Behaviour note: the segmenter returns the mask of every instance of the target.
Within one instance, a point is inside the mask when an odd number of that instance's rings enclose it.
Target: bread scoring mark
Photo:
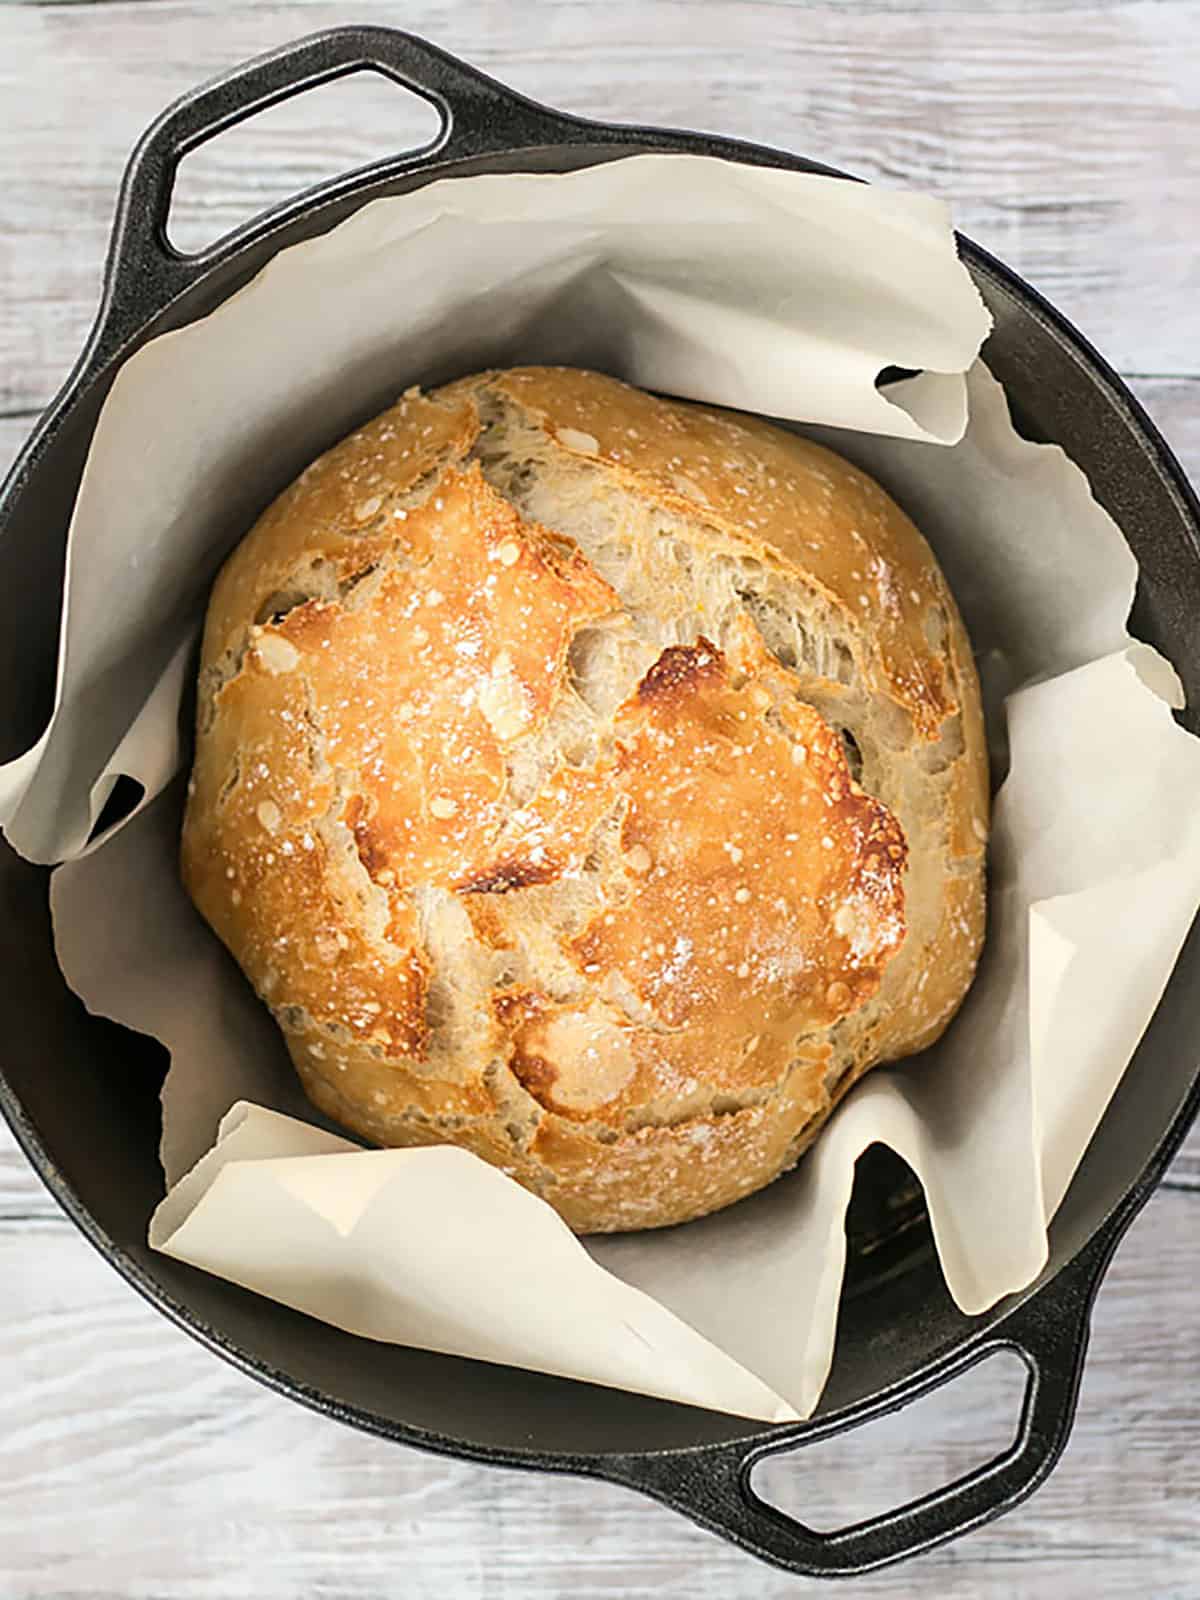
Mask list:
[[[940,579],[926,572],[930,557],[921,536],[871,478],[824,448],[754,417],[665,400],[598,374],[554,368],[524,368],[492,375],[488,386],[537,422],[549,440],[563,441],[564,431],[594,439],[596,448],[576,457],[602,463],[633,491],[740,539],[769,541],[801,582],[814,583],[845,613],[849,630],[871,630],[883,674],[910,714],[920,739],[935,740],[941,723],[960,703],[944,636],[931,647],[921,632],[931,600],[940,599]]]

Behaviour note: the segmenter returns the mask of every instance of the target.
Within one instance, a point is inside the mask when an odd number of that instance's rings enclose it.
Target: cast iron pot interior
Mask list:
[[[525,1372],[358,1340],[146,1249],[146,1223],[163,1190],[157,1154],[163,1051],[151,1041],[88,1015],[66,988],[52,956],[46,874],[0,845],[0,956],[6,976],[6,1034],[0,1046],[0,1104],[40,1175],[95,1246],[159,1309],[245,1371],[318,1410],[391,1438],[474,1459],[593,1474],[644,1490],[760,1556],[799,1573],[860,1572],[946,1539],[1016,1503],[1050,1471],[1069,1433],[1086,1341],[1090,1304],[1112,1251],[1174,1152],[1198,1108],[1197,1023],[1187,996],[1200,982],[1200,937],[1193,929],[1166,994],[1052,1227],[1050,1263],[1032,1289],[974,1320],[959,1314],[946,1294],[912,1174],[890,1153],[876,1149],[861,1162],[852,1211],[850,1259],[833,1374],[814,1422],[777,1427]],[[414,37],[378,28],[344,28],[309,38],[243,68],[177,103],[151,128],[133,156],[122,190],[100,319],[79,365],[16,463],[0,497],[0,759],[11,759],[40,734],[51,701],[66,526],[96,417],[121,362],[145,341],[212,311],[284,246],[325,231],[370,199],[415,189],[437,177],[528,171],[563,172],[645,151],[681,151],[799,170],[830,170],[796,157],[710,136],[588,123],[534,105]],[[985,353],[1029,436],[1059,442],[1088,475],[1098,498],[1118,520],[1142,566],[1135,629],[1177,664],[1193,704],[1200,702],[1200,511],[1169,451],[1129,392],[1073,329],[1013,274],[964,239],[961,251],[996,319]],[[288,95],[361,68],[383,72],[436,105],[445,125],[435,145],[321,186],[193,257],[178,256],[166,242],[165,221],[177,161],[210,135]],[[1017,1350],[1031,1374],[1016,1444],[990,1465],[918,1503],[833,1534],[817,1534],[758,1499],[747,1476],[762,1454],[820,1438],[903,1403],[1000,1347]],[[273,495],[304,463],[280,460]]]

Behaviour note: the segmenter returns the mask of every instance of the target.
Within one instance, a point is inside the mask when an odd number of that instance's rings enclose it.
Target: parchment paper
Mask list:
[[[59,703],[48,737],[0,776],[0,812],[12,842],[37,860],[79,856],[117,772],[146,784],[146,807],[95,852],[58,869],[51,894],[63,972],[90,1008],[162,1037],[174,1057],[164,1096],[164,1168],[175,1187],[153,1221],[152,1244],[355,1332],[566,1374],[776,1421],[812,1410],[828,1373],[845,1249],[844,1216],[858,1154],[876,1140],[898,1149],[923,1179],[946,1281],[963,1309],[978,1312],[1038,1274],[1051,1216],[1161,993],[1200,897],[1200,746],[1173,723],[1171,669],[1124,633],[1137,568],[1127,546],[1062,452],[1019,439],[998,387],[974,357],[988,324],[939,205],[921,198],[688,157],[640,157],[570,176],[467,179],[372,204],[329,235],[285,253],[212,318],[152,343],[125,366],[101,418],[73,521]],[[272,1025],[178,887],[178,707],[197,615],[216,564],[259,507],[317,451],[413,381],[433,382],[485,364],[550,359],[594,365],[646,386],[798,420],[873,470],[921,524],[947,570],[979,652],[1001,771],[992,850],[991,928],[979,979],[946,1039],[920,1060],[872,1074],[847,1101],[795,1175],[716,1217],[664,1232],[576,1242],[544,1205],[461,1151],[362,1152],[314,1125]],[[873,380],[887,366],[923,369],[882,396]]]
[[[441,181],[412,195],[368,205],[330,234],[281,255],[212,317],[150,343],[117,379],[97,425],[73,520],[56,709],[46,734],[28,754],[0,770],[0,819],[13,846],[32,860],[54,862],[81,852],[120,771],[114,755],[143,707],[152,731],[135,743],[151,770],[147,798],[160,786],[169,694],[149,703],[221,560],[264,504],[321,450],[393,399],[409,381],[435,383],[490,364],[554,361],[605,367],[643,386],[797,418],[941,440],[958,439],[965,424],[964,372],[988,328],[988,314],[956,258],[945,207],[928,198],[694,157],[647,155],[562,176],[516,175]],[[924,370],[895,402],[874,389],[874,375],[887,366]]]

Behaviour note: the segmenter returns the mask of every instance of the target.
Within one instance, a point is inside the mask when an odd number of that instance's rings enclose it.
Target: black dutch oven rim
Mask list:
[[[1093,1300],[1117,1245],[1155,1187],[1200,1110],[1200,1073],[1137,1179],[1072,1258],[1021,1294],[990,1324],[931,1357],[915,1374],[861,1401],[805,1423],[764,1426],[746,1421],[746,1433],[725,1441],[638,1452],[572,1454],[495,1447],[380,1418],[262,1363],[174,1299],[114,1242],[75,1195],[0,1072],[0,1107],[31,1165],[85,1237],[159,1312],[242,1371],[313,1410],[380,1436],[462,1459],[602,1478],[644,1492],[746,1550],[789,1571],[816,1576],[852,1576],[926,1550],[997,1516],[1026,1498],[1052,1470],[1068,1439],[1081,1379]],[[648,152],[702,154],[742,163],[844,176],[834,168],[747,142],[683,131],[588,121],[536,104],[416,36],[376,26],[349,26],[313,34],[246,64],[180,98],[150,126],[129,160],[118,201],[100,308],[85,350],[19,456],[0,492],[0,506],[18,494],[27,474],[96,377],[131,354],[143,332],[211,272],[254,247],[285,248],[290,231],[320,210],[331,227],[397,180],[421,175],[422,184],[460,174],[473,159],[501,154],[533,159],[538,151],[568,147],[602,161]],[[441,133],[425,148],[381,161],[317,186],[250,221],[199,254],[183,256],[168,241],[166,225],[176,168],[186,154],[219,132],[285,98],[363,69],[382,73],[433,105],[441,117]],[[768,1454],[827,1438],[898,1409],[963,1373],[1000,1349],[1015,1353],[1029,1372],[1016,1440],[992,1462],[910,1504],[833,1532],[818,1533],[759,1498],[750,1483],[752,1468]],[[1171,450],[1132,393],[1082,335],[1020,277],[961,234],[959,252],[974,272],[1017,300],[1129,418],[1149,450],[1200,555],[1200,506]]]

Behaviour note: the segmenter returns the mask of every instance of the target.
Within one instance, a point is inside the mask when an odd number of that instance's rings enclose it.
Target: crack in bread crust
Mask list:
[[[839,1099],[872,1064],[919,1050],[942,1030],[969,984],[982,936],[986,769],[973,663],[951,596],[923,540],[879,488],[830,453],[754,420],[655,399],[599,377],[558,368],[470,378],[426,398],[414,391],[313,465],[268,511],[225,566],[210,602],[200,683],[196,760],[183,840],[183,876],[197,904],[275,1013],[309,1097],[336,1119],[384,1145],[455,1141],[545,1196],[580,1232],[660,1225],[705,1213],[759,1187],[797,1159]]]

